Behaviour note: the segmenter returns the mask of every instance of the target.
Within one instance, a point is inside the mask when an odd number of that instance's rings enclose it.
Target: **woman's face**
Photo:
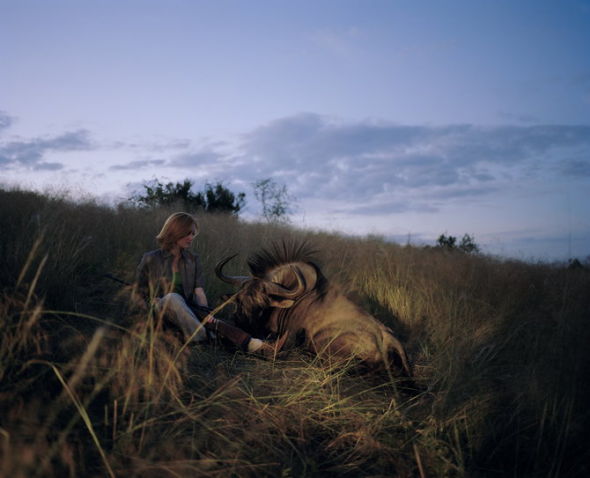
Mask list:
[[[182,249],[187,249],[191,244],[193,240],[196,235],[196,228],[194,224],[193,224],[189,233],[185,236],[179,239],[176,244]]]

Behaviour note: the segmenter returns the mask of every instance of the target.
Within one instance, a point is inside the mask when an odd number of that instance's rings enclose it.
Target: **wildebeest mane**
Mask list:
[[[316,274],[315,284],[313,288],[315,292],[315,298],[321,300],[324,296],[328,287],[328,282],[322,272],[320,267],[317,262],[317,252],[307,241],[285,240],[271,243],[268,247],[263,249],[249,257],[248,264],[251,272],[254,277],[263,278],[268,272],[287,264],[304,263],[313,267]]]
[[[294,262],[301,262],[310,263],[316,266],[317,258],[316,257],[317,251],[312,248],[306,241],[282,240],[283,241],[273,242],[267,247],[252,255],[248,259],[248,265],[253,276],[261,278],[270,270],[281,265]]]

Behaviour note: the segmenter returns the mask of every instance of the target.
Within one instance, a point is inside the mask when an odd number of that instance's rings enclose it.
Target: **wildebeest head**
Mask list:
[[[233,256],[220,262],[216,268],[216,274],[222,280],[239,288],[234,301],[239,308],[238,315],[255,318],[259,316],[261,311],[271,308],[289,308],[299,299],[315,287],[317,280],[317,275],[312,266],[305,264],[288,264],[276,269],[266,277],[242,277],[228,276],[223,273],[223,267]]]
[[[326,281],[318,266],[313,261],[313,252],[304,244],[276,243],[268,249],[262,250],[248,259],[251,276],[229,276],[223,273],[223,269],[229,261],[233,259],[235,255],[227,257],[218,263],[215,269],[216,275],[222,280],[239,289],[233,298],[237,309],[235,318],[239,324],[257,328],[261,326],[264,321],[264,314],[272,308],[286,309],[291,307],[298,301],[312,292],[321,294],[325,287]]]

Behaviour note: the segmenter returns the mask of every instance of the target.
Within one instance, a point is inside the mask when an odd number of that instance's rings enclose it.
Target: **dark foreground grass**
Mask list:
[[[407,391],[402,383],[383,376],[360,374],[352,365],[335,367],[295,351],[277,362],[265,361],[215,345],[189,348],[156,317],[137,313],[130,305],[128,290],[102,276],[109,272],[130,281],[142,252],[154,247],[153,238],[170,210],[113,209],[20,191],[0,191],[0,477],[90,476],[335,477],[379,476],[482,477],[494,476],[533,477],[588,476],[588,442],[590,275],[585,269],[570,270],[556,265],[528,264],[388,244],[376,239],[352,239],[332,234],[242,222],[232,217],[202,216],[202,231],[196,247],[208,272],[207,292],[212,299],[230,291],[210,274],[217,260],[229,253],[241,253],[228,272],[244,273],[246,255],[264,244],[285,237],[306,239],[317,249],[325,274],[351,291],[358,302],[391,327],[407,343],[420,391]]]

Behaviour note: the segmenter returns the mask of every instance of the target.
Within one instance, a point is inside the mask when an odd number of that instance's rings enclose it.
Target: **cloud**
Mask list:
[[[515,163],[533,159],[543,159],[544,155],[569,148],[578,147],[590,148],[590,126],[539,125],[526,127],[512,126],[484,127],[470,127],[455,138],[453,144],[448,145],[447,152],[449,159],[456,163],[489,163],[510,165]],[[440,139],[445,140],[444,136]]]
[[[562,164],[561,171],[564,175],[572,177],[585,178],[590,178],[590,161],[581,159],[575,159],[566,161]]]
[[[182,167],[190,167],[188,168],[196,167],[211,166],[216,165],[219,161],[223,159],[223,155],[213,150],[205,150],[198,152],[190,152],[177,155],[170,163],[171,166]]]
[[[64,168],[63,164],[59,163],[51,162],[42,162],[37,164],[36,164],[34,168],[36,170],[41,170],[52,171],[59,170]]]
[[[590,126],[518,126],[480,127],[469,125],[453,125],[442,127],[400,125],[374,122],[340,123],[309,113],[277,120],[254,131],[244,138],[244,155],[251,157],[259,170],[264,169],[270,174],[279,168],[285,176],[292,178],[307,176],[322,193],[371,195],[388,188],[420,189],[434,186],[473,185],[493,181],[496,177],[494,169],[507,169],[529,162],[536,162],[551,154],[556,154],[569,148],[581,148],[590,152]]]
[[[282,161],[291,161],[299,165],[315,162],[319,158],[353,157],[361,154],[397,151],[401,148],[412,144],[419,139],[424,137],[426,131],[423,127],[382,125],[378,123],[364,122],[352,124],[343,124],[315,114],[306,113],[277,120],[255,130],[246,136],[245,146],[248,153],[260,156],[271,156]]]
[[[59,163],[48,163],[43,161],[46,153],[53,152],[87,151],[95,148],[90,140],[88,131],[84,130],[73,131],[51,138],[37,138],[28,140],[8,142],[0,145],[0,164],[11,166],[22,166],[33,169],[44,169],[55,170],[64,167]]]
[[[270,177],[288,186],[289,192],[303,201],[322,201],[328,211],[338,214],[375,215],[410,212],[432,213],[452,202],[490,201],[509,190],[520,190],[527,181],[544,178],[569,180],[573,177],[584,180],[590,176],[590,125],[510,125],[487,127],[463,124],[441,126],[407,125],[371,120],[348,122],[312,113],[302,113],[268,122],[231,142],[214,143],[206,139],[197,145],[185,140],[145,144],[119,143],[122,149],[141,152],[143,157],[109,167],[109,171],[147,171],[151,168],[165,168],[173,180],[186,177],[208,180],[222,180],[241,188],[258,180]],[[52,137],[0,143],[0,164],[35,169],[55,170],[64,167],[58,162],[47,162],[46,153],[97,149],[88,131],[79,130]],[[0,112],[0,127],[8,128],[13,120],[5,113]]]
[[[539,119],[531,115],[525,114],[519,114],[503,111],[499,111],[497,114],[498,117],[508,121],[514,121],[518,123],[525,123],[527,124],[538,123]]]
[[[477,187],[458,187],[451,190],[443,189],[425,194],[426,198],[438,200],[458,199],[460,200],[468,198],[472,200],[480,196],[485,196],[500,192],[500,187],[480,186]]]
[[[414,202],[410,200],[397,199],[391,200],[381,200],[379,198],[371,203],[353,204],[346,208],[334,208],[331,212],[335,214],[360,215],[363,216],[376,216],[403,213],[411,211],[425,213],[434,213],[439,211],[439,208],[423,202]]]
[[[8,128],[13,124],[14,120],[14,118],[10,116],[5,112],[1,110],[0,111],[0,131],[1,131]]]
[[[124,164],[111,166],[109,170],[121,171],[124,170],[137,170],[153,166],[161,166],[165,165],[166,161],[164,160],[139,160],[135,161],[132,161],[128,163]]]
[[[180,150],[189,148],[191,144],[191,141],[186,139],[172,139],[168,140],[164,140],[151,142],[131,141],[115,141],[109,144],[104,144],[105,148],[117,150],[128,150],[132,151],[139,150],[143,152],[160,153],[165,152],[169,152],[172,150]]]
[[[560,176],[587,174],[587,163],[582,161],[563,162],[564,157],[572,157],[572,153],[586,157],[590,154],[590,126],[546,125],[484,127],[475,125],[413,126],[373,121],[343,122],[312,113],[304,113],[272,121],[242,136],[241,153],[228,170],[242,179],[256,180],[265,177],[272,177],[288,185],[290,191],[301,198],[330,198],[364,205],[354,208],[360,213],[391,211],[434,211],[440,201],[476,199],[494,195],[511,184],[513,188],[519,187],[519,182],[544,174],[552,174],[558,163]]]

